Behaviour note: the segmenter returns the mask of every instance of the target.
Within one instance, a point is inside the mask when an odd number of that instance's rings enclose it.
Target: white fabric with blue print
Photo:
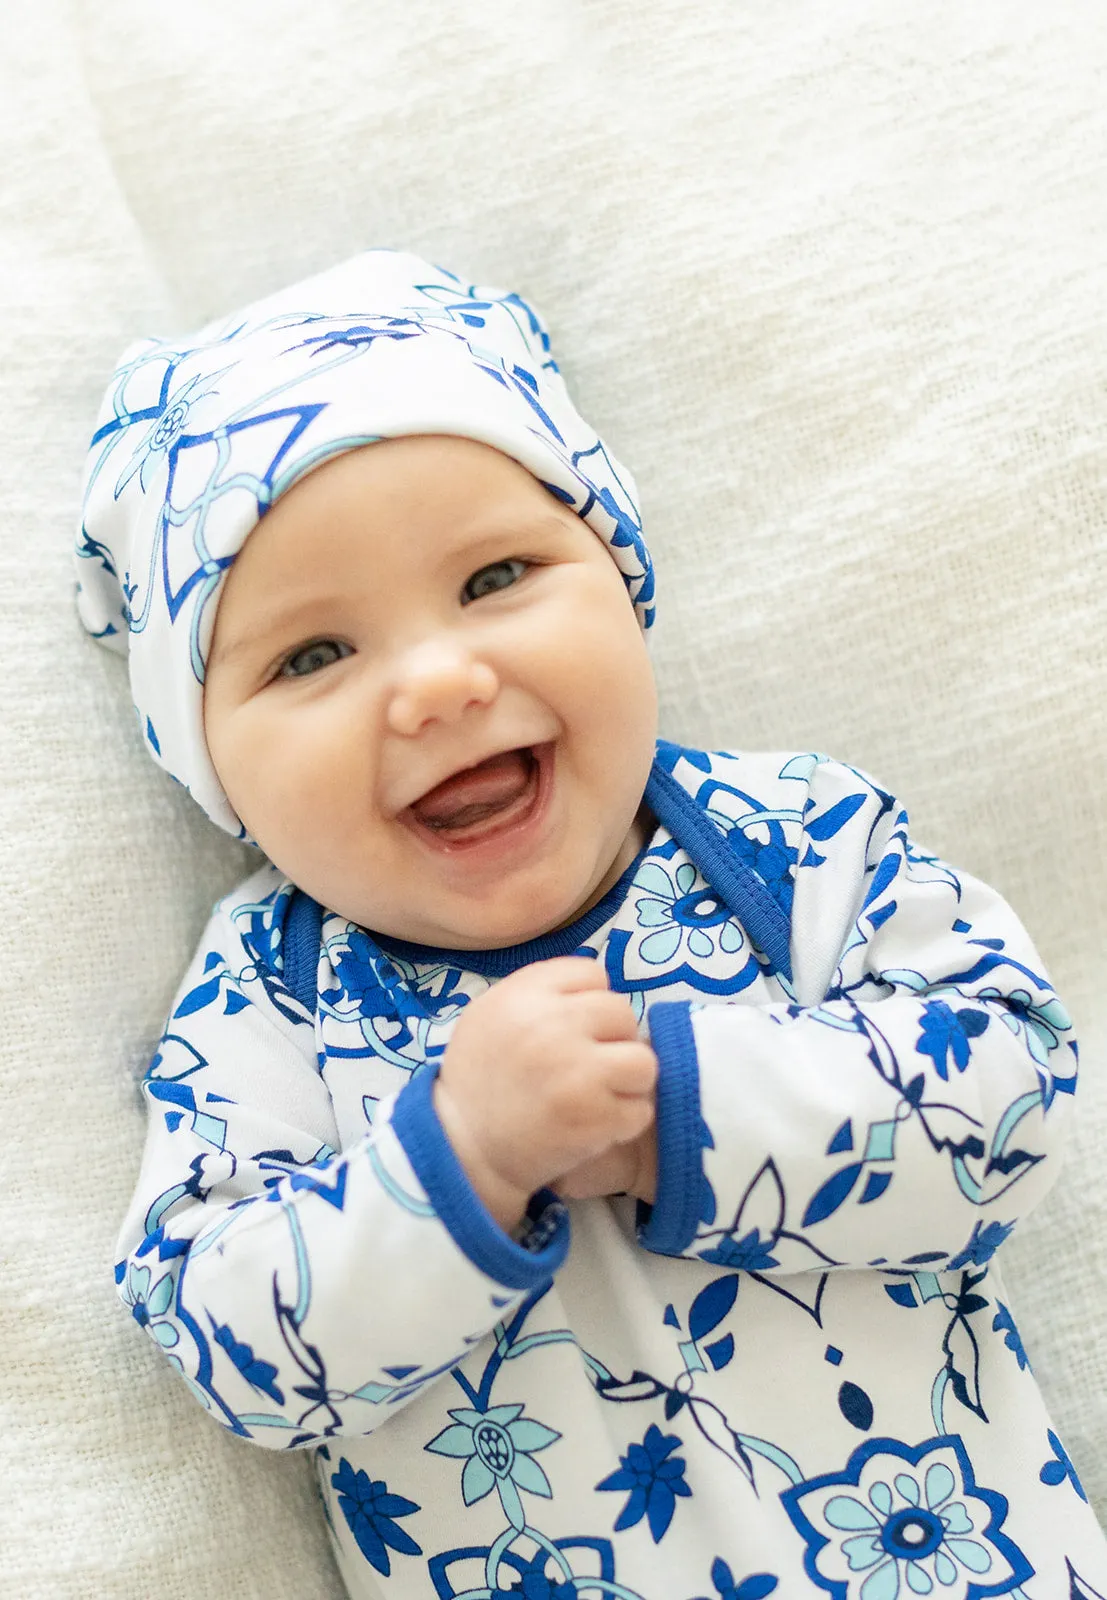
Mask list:
[[[471,1600],[747,1600],[826,1594],[841,1600],[1107,1594],[1107,1546],[1031,1374],[993,1254],[1054,1177],[1077,1072],[1071,1026],[1019,921],[995,893],[915,846],[896,800],[857,771],[816,756],[710,754],[661,743],[647,795],[659,827],[621,881],[575,925],[513,951],[469,955],[383,941],[320,908],[308,993],[294,995],[287,935],[300,892],[267,866],[215,910],[145,1082],[151,1117],[147,1160],[120,1246],[119,1292],[203,1405],[232,1432],[273,1449],[313,1449],[338,1558],[352,1595]],[[536,1196],[522,1237],[503,1235],[475,1197],[433,1114],[432,1076],[460,1010],[513,966],[569,951],[603,961],[611,988],[630,997],[659,1056],[659,1188],[652,1210],[620,1197],[563,1205],[552,1192]]]

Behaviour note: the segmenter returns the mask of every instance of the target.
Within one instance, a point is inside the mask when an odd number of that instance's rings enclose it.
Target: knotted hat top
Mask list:
[[[576,411],[554,360],[545,326],[534,308],[516,294],[473,286],[411,254],[375,249],[179,340],[145,339],[125,351],[108,387],[87,459],[81,532],[77,547],[79,615],[92,636],[129,658],[131,689],[147,744],[155,759],[185,786],[213,820],[237,837],[246,837],[212,766],[203,731],[202,701],[205,664],[222,583],[250,532],[278,497],[321,462],[380,439],[422,434],[456,435],[493,446],[521,464],[593,529],[616,561],[644,630],[653,620],[653,572],[642,536],[634,482]]]

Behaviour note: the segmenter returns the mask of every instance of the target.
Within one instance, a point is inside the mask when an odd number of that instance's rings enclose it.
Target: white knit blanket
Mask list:
[[[1085,1038],[1082,1116],[1066,1177],[1006,1250],[1016,1313],[1063,1440],[1107,1519],[1107,1198],[1101,1154],[1107,1132],[1107,701],[1107,10],[1100,0],[938,0],[908,7],[875,0],[369,0],[40,1],[8,8],[0,57],[0,579],[6,678],[1,840],[5,892],[2,1195],[0,1590],[14,1598],[325,1600],[338,1595],[306,1464],[233,1443],[204,1416],[114,1302],[111,1246],[139,1161],[143,1121],[135,1089],[175,983],[214,898],[244,862],[142,753],[120,666],[80,635],[71,604],[69,559],[83,452],[113,359],[136,334],[179,331],[373,244],[401,246],[533,297],[546,314],[579,405],[637,474],[659,573],[658,665],[667,735],[697,743],[825,750],[869,769],[908,800],[917,838],[1003,890],[1031,928]]]

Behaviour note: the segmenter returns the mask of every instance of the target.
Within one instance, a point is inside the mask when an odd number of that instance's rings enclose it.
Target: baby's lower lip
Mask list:
[[[549,789],[552,766],[552,744],[530,747],[523,752],[530,768],[525,787],[501,806],[490,804],[487,810],[478,803],[458,808],[459,823],[455,825],[434,816],[435,806],[430,807],[431,815],[427,818],[420,817],[418,804],[408,808],[401,818],[421,840],[446,853],[456,855],[505,840],[531,823],[543,808]]]

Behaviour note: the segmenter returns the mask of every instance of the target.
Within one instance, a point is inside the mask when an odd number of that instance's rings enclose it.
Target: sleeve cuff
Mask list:
[[[656,1197],[652,1207],[640,1206],[638,1234],[640,1244],[656,1253],[681,1255],[696,1237],[703,1185],[703,1140],[699,1088],[699,1070],[689,1002],[663,1002],[654,1005],[647,1011],[651,1042],[659,1063],[656,1120],[658,1153]]]
[[[570,1231],[567,1207],[551,1189],[538,1190],[529,1204],[520,1243],[502,1229],[477,1196],[438,1119],[432,1096],[435,1072],[429,1066],[416,1071],[395,1101],[391,1123],[410,1163],[435,1211],[459,1248],[479,1270],[508,1289],[529,1290],[546,1284],[564,1261],[568,1252]]]

